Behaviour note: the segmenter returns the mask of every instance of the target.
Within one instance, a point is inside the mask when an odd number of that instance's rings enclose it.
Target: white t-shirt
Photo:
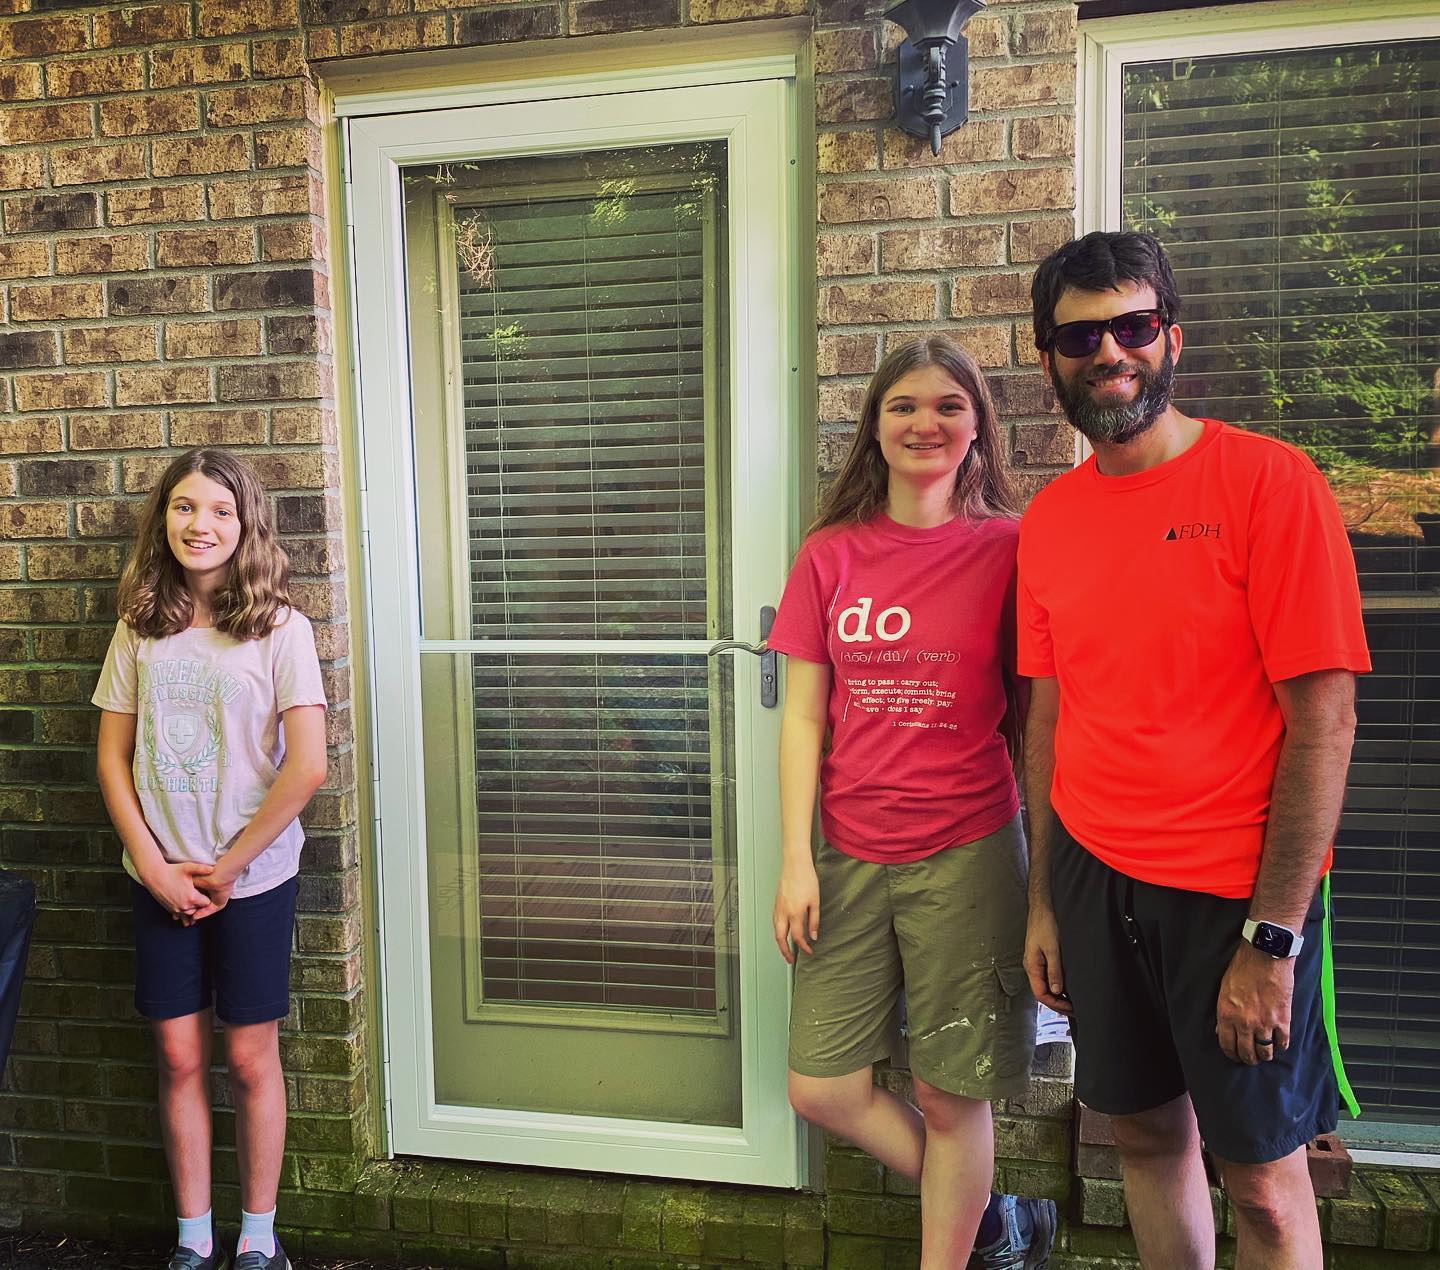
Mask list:
[[[122,620],[118,623],[92,701],[101,710],[137,715],[133,776],[144,818],[168,862],[216,862],[255,814],[276,777],[285,751],[280,713],[295,706],[326,705],[312,628],[304,614],[284,609],[275,627],[262,639],[240,641],[213,628],[191,628],[173,636],[142,638]],[[231,896],[241,898],[270,890],[296,874],[304,835],[297,818],[239,876]],[[123,864],[132,878],[139,880],[127,853]]]

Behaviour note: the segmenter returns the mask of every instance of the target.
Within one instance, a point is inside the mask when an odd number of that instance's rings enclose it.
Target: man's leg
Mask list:
[[[182,1218],[200,1217],[211,1208],[211,1117],[209,1072],[212,1031],[210,1010],[173,1018],[153,1021],[159,1078],[159,1104],[162,1138],[174,1188],[178,1215]]]
[[[1112,1116],[1114,1135],[1122,1160],[1125,1195],[1131,1223],[1143,1265],[1158,1270],[1213,1270],[1215,1263],[1215,1232],[1198,1131],[1188,1094],[1145,1112]]]
[[[242,1208],[249,1213],[265,1213],[275,1208],[286,1134],[286,1095],[278,1042],[278,1021],[225,1026],[226,1057],[234,1097]]]
[[[1324,1262],[1316,1202],[1307,1166],[1304,1146],[1282,1159],[1260,1164],[1239,1164],[1221,1161],[1225,1187],[1235,1212],[1237,1235],[1236,1270],[1318,1270]]]

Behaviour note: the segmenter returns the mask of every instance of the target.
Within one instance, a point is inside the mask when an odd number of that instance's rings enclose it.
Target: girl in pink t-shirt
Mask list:
[[[254,471],[224,450],[195,449],[172,462],[146,502],[116,600],[120,618],[93,699],[102,710],[98,747],[99,781],[132,881],[136,958],[136,1007],[154,1026],[159,1070],[161,1128],[176,1197],[180,1237],[169,1270],[223,1270],[230,1260],[215,1236],[211,1215],[211,1118],[208,1080],[213,1010],[225,1024],[225,1053],[235,1105],[242,1216],[234,1270],[284,1270],[290,1263],[273,1237],[274,1210],[285,1140],[286,1095],[277,1026],[289,1011],[288,983],[301,831],[297,817],[325,777],[324,693],[310,624],[288,601],[288,560],[274,537],[269,501]]]
[[[1007,736],[1015,698],[1013,610],[1018,507],[1005,470],[1003,437],[983,375],[971,356],[943,339],[913,339],[887,355],[868,386],[852,448],[792,569],[768,646],[789,655],[780,758],[783,865],[773,914],[776,945],[796,970],[789,1053],[791,1103],[806,1118],[854,1143],[921,1186],[923,1270],[963,1265],[974,1248],[987,1267],[1044,1267],[1054,1235],[1054,1203],[990,1195],[994,1151],[990,1101],[1024,1091],[1034,1044],[1035,1007],[1023,969],[1027,861]],[[917,1107],[872,1083],[872,1063],[894,1053],[902,990]],[[823,840],[812,853],[811,826],[818,791]]]

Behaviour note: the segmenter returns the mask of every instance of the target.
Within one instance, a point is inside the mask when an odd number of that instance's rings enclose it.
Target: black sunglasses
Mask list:
[[[1085,320],[1070,322],[1057,326],[1052,330],[1049,343],[1051,349],[1069,358],[1083,358],[1092,355],[1099,347],[1107,330],[1112,334],[1117,344],[1126,349],[1136,349],[1148,346],[1156,340],[1166,323],[1159,310],[1148,309],[1124,313],[1106,320]]]

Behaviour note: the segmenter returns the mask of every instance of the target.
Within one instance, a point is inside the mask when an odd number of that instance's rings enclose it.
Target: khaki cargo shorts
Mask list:
[[[1022,965],[1028,864],[1019,818],[976,842],[945,849],[911,864],[878,864],[856,859],[821,843],[816,858],[821,904],[820,932],[813,956],[798,953],[790,1027],[789,1067],[798,1074],[819,1077],[844,1076],[897,1053],[903,988],[909,1065],[913,1075],[946,1092],[981,1099],[1015,1096],[1026,1089],[1034,1049],[1036,1006]]]

